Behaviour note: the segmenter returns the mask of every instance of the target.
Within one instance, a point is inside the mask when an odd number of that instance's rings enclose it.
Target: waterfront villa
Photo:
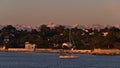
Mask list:
[[[25,49],[35,49],[36,45],[34,44],[28,43],[30,42],[25,42]]]

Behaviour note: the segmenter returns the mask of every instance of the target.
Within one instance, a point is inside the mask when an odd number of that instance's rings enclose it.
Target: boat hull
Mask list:
[[[64,59],[73,59],[78,58],[78,56],[74,56],[70,55],[72,56],[59,56],[59,58]]]

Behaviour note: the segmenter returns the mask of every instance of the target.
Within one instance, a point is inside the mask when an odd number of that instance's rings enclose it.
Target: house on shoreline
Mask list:
[[[2,51],[5,52],[3,51],[8,52],[33,52],[35,50],[36,46],[36,44],[32,44],[28,42],[25,42],[24,46],[26,47],[22,48],[6,48],[6,45],[2,45],[4,46],[0,48],[0,51]]]
[[[36,47],[36,45],[34,44],[28,43],[30,42],[25,42],[25,49],[35,49]]]

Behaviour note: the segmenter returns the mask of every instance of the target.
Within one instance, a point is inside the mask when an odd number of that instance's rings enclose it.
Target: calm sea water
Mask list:
[[[79,54],[74,54],[79,56],[79,58],[77,59],[61,59],[57,58],[59,57],[59,54],[45,53],[20,53],[4,52],[0,52],[0,68],[120,68],[120,56],[103,56],[91,55]]]

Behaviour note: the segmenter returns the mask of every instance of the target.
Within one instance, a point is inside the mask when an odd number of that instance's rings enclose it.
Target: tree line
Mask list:
[[[62,25],[57,26],[54,28],[47,27],[47,25],[44,25],[44,24],[40,26],[38,30],[36,29],[32,29],[31,31],[23,30],[18,30],[14,27],[12,25],[8,25],[4,27],[0,30],[0,47],[4,46],[5,44],[7,48],[23,48],[25,43],[26,42],[30,42],[32,45],[32,43],[37,45],[37,48],[53,48],[57,49],[62,48],[62,44],[66,42],[69,42],[69,31],[71,31],[71,36],[73,41],[74,39],[74,44],[72,44],[76,46],[76,49],[92,49],[96,48],[109,49],[120,49],[120,29],[115,27],[109,27],[111,28],[105,27],[104,29],[100,29],[100,30],[89,28],[91,29],[80,29],[76,27],[74,28],[69,29]]]

